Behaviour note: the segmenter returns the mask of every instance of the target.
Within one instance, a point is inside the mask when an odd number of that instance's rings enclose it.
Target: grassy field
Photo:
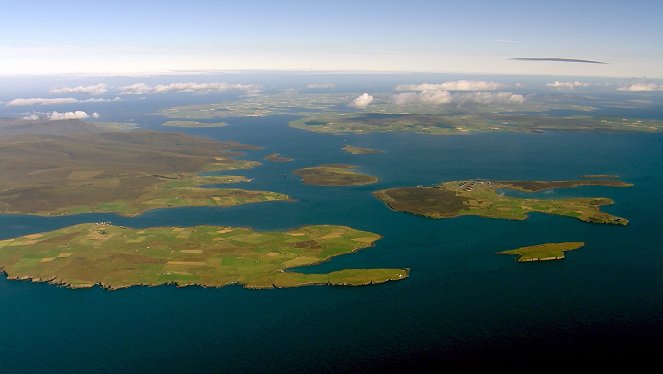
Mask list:
[[[376,177],[360,173],[353,170],[357,167],[352,165],[332,164],[316,166],[315,167],[303,168],[295,170],[294,173],[302,178],[302,181],[307,184],[322,186],[345,186],[364,185],[376,183],[379,180]]]
[[[283,232],[259,232],[244,228],[209,226],[187,227],[161,227],[141,229],[126,228],[103,223],[77,225],[53,231],[0,241],[0,267],[10,279],[26,279],[77,288],[91,287],[95,284],[112,290],[137,285],[154,286],[168,284],[183,286],[198,285],[210,287],[238,284],[251,288],[294,287],[308,285],[369,285],[408,277],[408,269],[345,269],[323,274],[307,274],[287,271],[291,268],[320,263],[338,255],[347,254],[373,245],[380,235],[343,226],[318,225],[304,227]]]
[[[365,154],[379,154],[384,152],[383,150],[373,149],[369,148],[357,147],[350,145],[346,145],[341,149],[344,151],[348,153],[356,155]]]
[[[223,127],[228,125],[224,122],[219,122],[209,123],[193,121],[168,121],[164,123],[161,126],[170,127],[197,128],[204,128]]]
[[[517,261],[520,262],[545,261],[554,260],[559,260],[564,258],[564,252],[578,249],[584,246],[585,242],[564,242],[560,243],[547,243],[538,245],[523,247],[515,249],[498,252],[498,254],[518,255]]]
[[[476,215],[491,218],[525,220],[530,212],[537,212],[572,217],[586,222],[623,225],[627,225],[629,220],[600,211],[600,206],[613,204],[613,200],[606,198],[535,199],[512,197],[497,192],[498,189],[507,188],[529,192],[552,188],[592,185],[615,187],[628,187],[632,185],[620,181],[610,180],[583,180],[579,181],[536,181],[532,182],[520,181],[495,182],[487,181],[458,181],[446,182],[434,187],[404,187],[377,191],[373,194],[394,210],[402,211],[433,218],[447,218],[465,215]]]

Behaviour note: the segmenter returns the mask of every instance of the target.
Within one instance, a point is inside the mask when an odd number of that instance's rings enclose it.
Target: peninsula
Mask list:
[[[286,200],[289,196],[267,191],[254,191],[235,188],[228,189],[203,186],[251,181],[243,176],[197,175],[202,172],[248,169],[260,164],[256,161],[237,159],[241,151],[260,148],[232,142],[220,142],[203,138],[153,131],[114,131],[106,127],[78,121],[30,121],[22,127],[15,124],[18,120],[0,120],[0,180],[0,213],[58,215],[92,212],[110,212],[125,215],[134,215],[150,209],[185,206],[226,206],[265,201]],[[58,128],[62,128],[62,135],[54,135]]]

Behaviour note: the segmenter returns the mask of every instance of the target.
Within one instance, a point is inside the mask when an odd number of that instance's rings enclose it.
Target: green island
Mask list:
[[[360,173],[353,170],[357,167],[353,165],[337,164],[326,164],[320,166],[297,169],[293,172],[302,178],[302,180],[305,184],[321,186],[351,186],[372,184],[377,182],[378,178],[373,176]]]
[[[206,185],[234,183],[251,181],[245,177],[225,175],[199,176],[201,172],[241,170],[258,166],[259,162],[233,158],[242,154],[238,150],[251,150],[260,148],[233,142],[220,142],[203,138],[153,131],[110,131],[107,127],[79,121],[30,121],[24,128],[16,124],[18,120],[0,120],[0,214],[62,215],[91,212],[109,212],[125,215],[135,215],[150,209],[186,206],[227,206],[267,201],[287,200],[288,196],[273,192],[226,188],[202,187]],[[54,135],[61,127],[63,135]]]
[[[518,255],[517,261],[520,262],[547,261],[564,259],[564,252],[578,249],[584,246],[585,242],[562,242],[560,243],[546,243],[532,246],[528,246],[515,249],[498,252],[499,254]]]
[[[377,154],[384,153],[384,151],[383,150],[367,148],[353,146],[351,145],[346,145],[341,149],[344,151],[348,153],[356,155],[365,154]]]
[[[489,218],[525,220],[530,212],[537,212],[572,217],[586,222],[621,225],[627,225],[629,220],[600,211],[600,206],[613,204],[611,199],[603,197],[551,199],[541,199],[512,197],[499,192],[498,189],[513,189],[527,192],[531,192],[554,188],[567,188],[581,186],[629,187],[633,185],[615,180],[542,181],[503,181],[469,180],[444,182],[434,187],[407,187],[386,189],[374,192],[374,195],[388,205],[391,209],[434,218],[448,218],[466,215],[475,215]]]
[[[596,117],[590,116],[550,116],[529,114],[497,113],[478,111],[464,111],[455,113],[429,114],[375,113],[324,113],[312,115],[290,122],[291,127],[318,133],[337,134],[365,134],[379,132],[406,132],[437,135],[458,135],[481,132],[503,132],[534,133],[559,130],[568,131],[622,131],[655,132],[663,131],[663,121]]]
[[[0,241],[0,267],[10,279],[29,280],[54,284],[74,288],[87,288],[96,285],[111,290],[140,285],[151,286],[164,285],[216,287],[238,284],[248,288],[274,288],[313,285],[333,285],[354,286],[374,284],[408,278],[408,269],[345,269],[323,274],[308,274],[287,270],[297,267],[311,265],[326,261],[333,257],[354,252],[373,245],[380,235],[343,226],[308,226],[281,232],[260,232],[245,228],[209,226],[183,227],[159,227],[138,229],[116,226],[104,223],[89,223]]]
[[[197,128],[206,128],[223,127],[228,125],[224,122],[219,122],[209,123],[193,121],[168,121],[164,123],[161,126],[170,127]]]
[[[264,157],[264,160],[272,162],[280,163],[289,162],[293,161],[293,159],[288,157],[283,156],[278,153],[272,153]]]

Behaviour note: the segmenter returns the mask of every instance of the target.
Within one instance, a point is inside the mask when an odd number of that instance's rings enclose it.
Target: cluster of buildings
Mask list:
[[[492,186],[493,182],[485,180],[477,179],[473,179],[475,180],[464,181],[459,183],[459,186],[463,191],[470,192],[478,185]]]

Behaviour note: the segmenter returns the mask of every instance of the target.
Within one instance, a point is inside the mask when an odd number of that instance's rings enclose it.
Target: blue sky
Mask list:
[[[663,78],[663,1],[344,1],[140,1],[24,1],[2,0],[0,11],[0,74],[95,73],[152,73],[176,70],[227,70],[250,69],[398,71],[609,76]],[[560,57],[607,61],[607,65],[511,61],[509,57]]]

